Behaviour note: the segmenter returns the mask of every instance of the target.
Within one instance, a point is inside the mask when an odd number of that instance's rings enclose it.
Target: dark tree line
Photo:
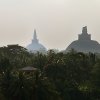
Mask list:
[[[85,54],[81,52],[77,52],[73,50],[65,54],[61,52],[56,53],[52,50],[49,50],[45,55],[38,52],[36,54],[32,53],[30,53],[24,48],[20,46],[16,45],[11,45],[13,46],[1,47],[0,50],[0,100],[100,100],[100,59],[99,54],[95,54],[91,53]],[[22,68],[27,66],[31,66],[34,67],[38,70],[34,72],[28,72],[28,73],[19,70]]]

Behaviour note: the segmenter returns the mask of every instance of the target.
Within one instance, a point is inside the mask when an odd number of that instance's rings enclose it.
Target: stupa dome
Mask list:
[[[66,50],[67,52],[72,49],[77,50],[75,51],[87,53],[89,52],[96,53],[100,53],[100,45],[97,41],[91,40],[91,35],[87,33],[87,27],[85,27],[87,26],[83,27],[82,32],[82,34],[79,34],[78,39],[79,40],[74,41],[68,46]]]
[[[34,34],[33,39],[31,44],[29,44],[26,48],[29,50],[27,51],[35,52],[39,51],[40,52],[45,52],[46,50],[46,48],[41,44],[40,44],[38,39],[37,38],[36,30],[34,30]]]

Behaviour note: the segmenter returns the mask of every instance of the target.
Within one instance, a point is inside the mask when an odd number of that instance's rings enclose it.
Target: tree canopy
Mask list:
[[[17,45],[9,45],[6,47],[1,47],[0,50],[0,100],[99,100],[100,98],[100,71],[100,59],[99,55],[91,53],[85,54],[81,52],[77,52],[73,50],[67,53],[60,52],[56,52],[52,50],[49,50],[46,55],[38,52],[36,53],[31,53],[27,51],[27,49]],[[28,66],[32,66],[38,70],[32,71],[22,71],[21,69]]]

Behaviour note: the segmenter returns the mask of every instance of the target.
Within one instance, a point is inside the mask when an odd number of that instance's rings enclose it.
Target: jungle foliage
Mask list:
[[[52,50],[48,50],[47,54],[42,54],[38,52],[34,54],[35,53],[30,53],[24,48],[20,46],[16,45],[12,45],[12,46],[5,47],[1,47],[0,50],[0,100],[100,100],[100,59],[98,55],[91,53],[85,54],[81,52],[77,52],[73,50],[65,54],[61,52],[56,53]],[[20,69],[27,66],[31,66],[37,69],[36,71],[30,72],[21,71]]]

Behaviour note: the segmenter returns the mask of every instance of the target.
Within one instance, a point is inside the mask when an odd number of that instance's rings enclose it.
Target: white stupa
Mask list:
[[[40,44],[38,39],[37,38],[36,30],[34,30],[34,35],[32,41],[33,42],[26,47],[28,50],[28,51],[33,52],[45,52],[46,50],[46,48],[41,44]]]

